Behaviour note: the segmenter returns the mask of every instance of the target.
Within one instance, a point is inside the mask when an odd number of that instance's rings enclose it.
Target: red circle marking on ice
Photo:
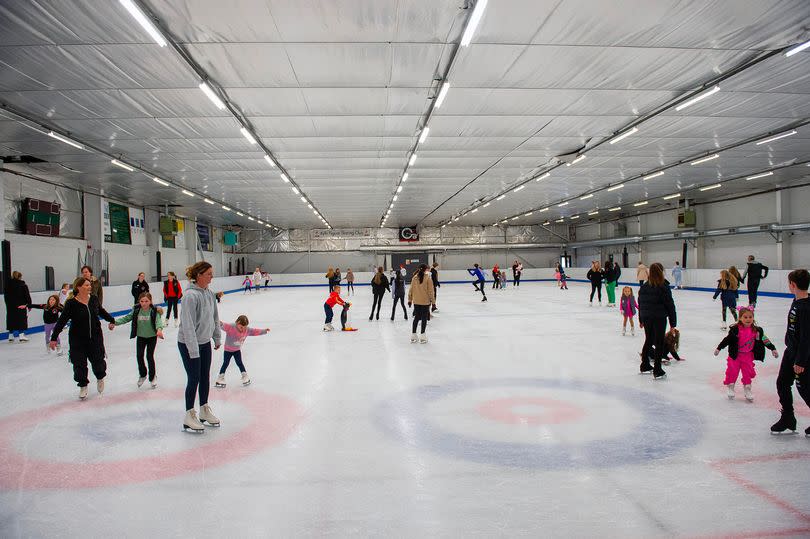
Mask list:
[[[548,398],[526,398],[517,397],[492,400],[485,402],[478,406],[477,410],[480,415],[488,419],[502,423],[535,425],[548,424],[557,424],[576,421],[585,415],[585,411],[574,405]],[[515,412],[514,407],[529,406],[541,407],[545,409],[542,413],[534,414],[521,413]]]
[[[779,371],[779,365],[774,363],[780,362],[781,358],[776,360],[769,355],[766,359],[771,361],[771,365],[756,365],[757,376],[752,381],[752,389],[754,396],[754,401],[750,404],[762,408],[766,408],[778,412],[781,407],[774,384]],[[810,417],[810,409],[804,405],[799,395],[794,391],[795,415],[801,417]],[[724,378],[724,370],[712,375],[710,384],[719,389],[725,394],[726,389],[722,382]],[[736,399],[744,402],[744,398],[741,392],[742,386],[741,378],[738,378],[736,387],[738,391]]]
[[[93,488],[146,482],[174,477],[206,468],[217,467],[251,455],[266,447],[277,445],[289,436],[304,416],[303,408],[296,402],[286,397],[253,391],[233,392],[217,394],[218,399],[234,402],[247,409],[252,416],[251,422],[242,429],[223,439],[214,434],[191,435],[180,432],[181,412],[178,413],[178,431],[167,431],[167,435],[198,436],[202,444],[194,448],[170,454],[106,462],[84,463],[56,462],[29,458],[17,452],[13,445],[13,437],[22,431],[65,413],[78,412],[94,407],[104,407],[145,400],[182,400],[184,392],[180,390],[156,391],[127,393],[86,402],[73,401],[17,414],[0,419],[0,488],[15,489],[72,488]],[[214,438],[206,444],[208,437]]]

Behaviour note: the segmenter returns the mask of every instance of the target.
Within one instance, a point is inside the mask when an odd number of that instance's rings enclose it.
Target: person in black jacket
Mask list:
[[[640,368],[641,373],[653,372],[655,379],[663,378],[666,374],[661,367],[661,362],[665,353],[665,346],[664,341],[666,332],[667,320],[672,328],[677,328],[676,311],[669,284],[664,277],[664,269],[660,263],[653,263],[649,269],[649,277],[640,288],[638,296],[639,314],[639,321],[645,332],[645,340],[642,350],[642,358]],[[651,347],[653,349],[654,366],[650,366],[649,359]]]
[[[754,255],[749,255],[747,261],[747,267],[740,280],[741,284],[745,282],[746,276],[748,280],[747,284],[749,305],[756,305],[758,290],[761,280],[767,277],[769,271],[768,267],[756,261]]]
[[[436,262],[434,262],[431,267],[430,272],[433,285],[434,289],[434,300],[437,296],[437,288],[441,286],[438,277],[438,268],[439,264]],[[438,310],[435,302],[431,307],[431,312],[434,312]]]
[[[145,280],[145,274],[142,272],[138,274],[138,275],[136,280],[132,283],[131,288],[131,293],[133,297],[133,305],[137,304],[142,293],[148,293],[150,289],[148,284]]]
[[[61,313],[63,308],[59,301],[59,294],[54,294],[49,296],[45,304],[35,304],[29,305],[31,309],[43,309],[43,318],[46,350],[50,354],[50,341],[52,332]],[[63,353],[60,341],[57,338],[57,355],[62,357]]]
[[[408,320],[407,310],[405,306],[405,289],[404,266],[401,266],[401,269],[395,273],[395,277],[391,284],[394,286],[394,294],[391,318],[392,322],[395,318],[395,316],[397,301],[401,304],[405,320]]]
[[[67,301],[51,335],[50,348],[56,350],[58,337],[65,326],[70,321],[69,338],[69,357],[73,366],[74,378],[80,388],[79,399],[87,398],[88,374],[87,362],[90,361],[94,375],[97,379],[97,389],[99,394],[103,393],[106,370],[105,352],[102,332],[99,317],[110,323],[110,330],[114,328],[115,320],[100,304],[97,296],[91,294],[93,282],[80,276],[74,283],[72,298]]]
[[[376,319],[379,320],[379,311],[381,307],[383,297],[386,291],[390,291],[389,279],[384,275],[384,269],[381,265],[377,270],[371,282],[373,297],[373,303],[369,320],[371,320],[374,316],[376,306]]]
[[[591,269],[587,272],[587,279],[591,282],[592,288],[590,296],[590,306],[593,305],[594,294],[598,292],[598,298],[600,306],[602,301],[601,287],[604,276],[599,262],[597,261],[592,263]]]
[[[8,342],[12,344],[17,336],[20,342],[27,342],[28,338],[26,337],[25,332],[28,328],[27,314],[31,303],[31,299],[28,287],[22,279],[22,274],[16,270],[11,273],[11,279],[7,282],[4,297],[6,308],[6,326],[8,333]]]

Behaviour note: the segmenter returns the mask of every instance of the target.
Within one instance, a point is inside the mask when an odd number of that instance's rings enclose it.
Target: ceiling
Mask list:
[[[379,226],[398,187],[403,187],[385,225],[441,225],[466,212],[457,224],[487,225],[520,216],[515,223],[530,224],[599,212],[598,219],[617,206],[623,214],[677,202],[661,198],[677,192],[699,201],[808,180],[810,152],[810,48],[787,58],[780,49],[809,40],[810,2],[745,0],[617,0],[490,0],[469,47],[457,46],[471,14],[464,1],[414,0],[170,0],[141,2],[176,46],[159,47],[119,2],[107,0],[0,2],[0,156],[30,155],[47,162],[15,168],[138,205],[179,205],[178,211],[218,224],[250,225],[248,215],[283,228],[322,228],[317,212],[333,227]],[[265,151],[240,135],[240,118],[289,175],[301,193],[297,193],[264,158]],[[718,77],[720,91],[679,112],[673,104]],[[200,89],[201,74],[208,77],[233,109],[219,110]],[[103,152],[80,150],[46,136],[50,129]],[[556,157],[580,151],[587,159],[567,167]],[[441,107],[432,107],[443,78],[451,86]],[[754,142],[795,127],[796,135],[759,145]],[[606,141],[635,123],[638,131],[613,145]],[[146,172],[128,172],[109,163],[113,156]],[[719,158],[697,165],[688,162],[718,150]],[[423,144],[416,143],[426,119],[430,132]],[[749,181],[744,178],[774,168],[773,175]],[[663,168],[666,174],[646,181],[639,177]],[[698,188],[720,182],[723,187],[702,193]],[[173,184],[167,187],[151,181],[153,174]],[[532,179],[548,169],[552,174],[538,182]],[[198,194],[193,198],[183,195],[178,185]],[[419,158],[407,166],[415,147]],[[740,69],[770,52],[772,56]],[[621,189],[605,190],[626,181]]]

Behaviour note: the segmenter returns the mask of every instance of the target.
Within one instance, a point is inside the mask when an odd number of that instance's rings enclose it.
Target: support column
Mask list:
[[[0,227],[0,241],[6,240],[5,239],[6,207],[4,196],[4,189],[6,181],[8,174],[0,171],[0,224],[3,224]],[[0,159],[0,166],[4,162]]]
[[[792,265],[790,254],[790,233],[778,233],[776,243],[776,269],[790,269]],[[784,224],[790,221],[789,210],[789,197],[784,195],[782,190],[775,192],[776,198],[776,220],[777,224]]]
[[[160,213],[155,210],[144,208],[144,223],[146,238],[146,243],[149,250],[149,262],[148,281],[156,277],[161,280],[162,276],[157,275],[157,271],[156,254],[161,251],[161,242],[162,240],[159,229],[159,223]]]
[[[87,242],[88,249],[92,249],[92,256],[85,262],[93,268],[94,275],[101,280],[103,285],[108,285],[110,281],[110,277],[106,275],[107,269],[104,263],[105,239],[105,224],[107,221],[104,210],[104,199],[100,196],[89,193],[83,193],[84,213],[84,237]]]
[[[691,269],[700,269],[705,268],[705,239],[701,237],[696,239],[691,255]],[[697,206],[694,208],[696,215],[696,222],[695,231],[700,231],[704,229],[704,206]]]

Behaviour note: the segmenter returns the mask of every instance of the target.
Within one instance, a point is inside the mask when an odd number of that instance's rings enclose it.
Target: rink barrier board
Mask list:
[[[272,285],[268,288],[327,288],[326,284],[321,283],[319,284],[294,284]],[[767,297],[792,298],[791,294],[775,292],[763,292],[758,292],[758,296]],[[682,290],[714,293],[716,289],[712,288],[698,287],[684,287]],[[44,325],[39,325],[35,326],[31,326],[25,331],[26,335],[31,334],[40,333],[44,331]],[[474,281],[458,280],[451,280],[447,281],[443,281],[439,284],[472,284]],[[556,279],[521,279],[521,282],[556,282]],[[118,317],[128,314],[131,310],[125,309],[112,312],[110,312],[111,316]],[[638,287],[638,282],[618,282],[616,286],[629,286]],[[224,294],[231,294],[244,291],[244,287],[223,291]],[[588,279],[566,279],[566,282],[570,282],[589,283]],[[4,341],[8,339],[9,332],[5,331],[0,334],[0,340]],[[369,287],[371,283],[355,283],[354,287]],[[747,295],[747,291],[740,289],[740,295]],[[166,302],[155,305],[166,307]],[[491,280],[486,282],[490,284]],[[512,287],[511,283],[508,287]]]

